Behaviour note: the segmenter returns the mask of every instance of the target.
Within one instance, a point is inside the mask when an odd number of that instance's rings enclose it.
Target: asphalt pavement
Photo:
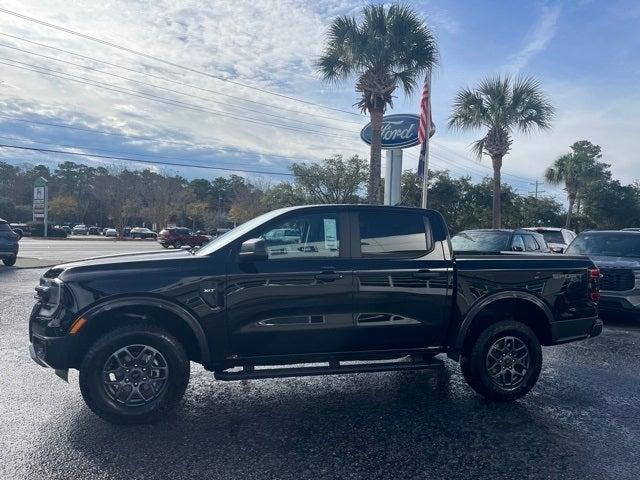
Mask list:
[[[457,364],[446,359],[442,372],[392,372],[319,377],[226,382],[218,381],[196,364],[182,406],[165,421],[152,426],[120,427],[109,425],[92,414],[82,401],[77,382],[77,372],[71,372],[69,385],[57,378],[52,371],[39,367],[28,358],[28,317],[33,301],[33,288],[44,269],[0,268],[0,479],[333,479],[630,479],[640,479],[640,320],[607,323],[603,334],[595,339],[544,349],[544,366],[540,381],[528,396],[511,404],[486,403],[465,385]]]

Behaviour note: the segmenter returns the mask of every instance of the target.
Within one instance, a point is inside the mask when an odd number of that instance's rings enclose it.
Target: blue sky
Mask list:
[[[288,163],[297,160],[318,161],[333,153],[368,155],[357,134],[367,118],[294,101],[199,74],[193,70],[353,113],[356,97],[351,81],[340,86],[327,86],[318,79],[311,62],[320,54],[327,25],[336,14],[356,14],[363,2],[340,0],[313,2],[289,0],[158,1],[108,0],[103,2],[31,1],[7,0],[1,7],[191,68],[190,72],[0,12],[0,143],[70,150],[127,156],[163,162],[192,163],[232,169],[286,172]],[[504,180],[522,192],[530,191],[547,166],[576,140],[587,139],[603,146],[604,160],[612,164],[613,173],[627,183],[640,178],[637,158],[640,145],[636,118],[640,110],[640,3],[628,1],[596,2],[410,1],[437,34],[442,58],[433,80],[433,110],[438,130],[432,146],[432,166],[450,169],[453,175],[471,174],[476,180],[490,173],[488,159],[475,160],[467,148],[482,132],[447,132],[445,125],[452,98],[460,87],[475,85],[483,76],[499,74],[531,74],[538,78],[558,110],[552,131],[516,137],[511,154],[504,161]],[[74,157],[1,149],[0,156],[11,163],[54,163]],[[155,167],[190,177],[210,177],[230,173],[192,168]],[[399,93],[393,113],[417,111],[418,93],[409,99]],[[131,163],[76,157],[75,161],[120,168]],[[406,151],[404,168],[416,168],[416,148]],[[271,183],[288,177],[238,172]],[[16,119],[74,126],[76,130],[21,122]],[[547,192],[563,197],[560,189],[545,185]],[[93,134],[84,130],[113,132],[118,135]],[[60,49],[85,56],[70,55]]]

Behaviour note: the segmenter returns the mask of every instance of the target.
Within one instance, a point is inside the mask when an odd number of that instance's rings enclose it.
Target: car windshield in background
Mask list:
[[[622,233],[608,232],[598,233],[594,232],[581,234],[572,242],[566,253],[577,255],[593,255],[619,257],[640,257],[640,233]]]
[[[451,239],[453,250],[458,252],[471,251],[489,252],[494,251],[501,251],[508,250],[509,241],[511,236],[511,232],[497,231],[463,231],[456,235]]]
[[[565,242],[561,231],[545,231],[537,230],[537,232],[541,234],[544,238],[547,243],[555,243],[564,244]]]

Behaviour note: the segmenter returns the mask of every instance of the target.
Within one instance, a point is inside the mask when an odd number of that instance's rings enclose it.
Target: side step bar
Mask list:
[[[214,371],[215,378],[219,380],[237,380],[293,377],[327,375],[338,374],[375,372],[408,370],[431,369],[441,369],[444,365],[443,361],[438,359],[433,359],[429,362],[413,361],[401,361],[377,363],[348,364],[344,365],[337,361],[328,363],[329,365],[320,366],[277,368],[264,368],[256,369],[252,366],[244,366],[242,370],[236,371]]]

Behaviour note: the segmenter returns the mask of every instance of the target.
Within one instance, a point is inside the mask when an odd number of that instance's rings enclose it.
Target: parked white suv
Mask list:
[[[568,246],[576,236],[576,233],[568,229],[552,227],[527,227],[526,230],[531,230],[536,232],[542,234],[551,252],[556,253],[561,253],[565,252]]]

